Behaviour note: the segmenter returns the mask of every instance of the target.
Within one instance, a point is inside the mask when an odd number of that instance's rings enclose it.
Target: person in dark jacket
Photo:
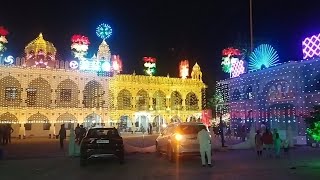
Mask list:
[[[59,136],[60,144],[60,148],[63,149],[64,145],[64,139],[66,139],[66,130],[64,124],[63,125],[62,123],[61,128],[59,131]]]

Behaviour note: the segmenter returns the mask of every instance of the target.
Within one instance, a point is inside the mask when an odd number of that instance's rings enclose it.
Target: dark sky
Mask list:
[[[121,54],[124,66],[124,73],[132,73],[135,69],[136,73],[142,73],[142,56],[152,56],[157,58],[158,74],[165,75],[169,72],[171,76],[178,76],[178,62],[183,59],[189,59],[192,65],[197,61],[200,65],[204,74],[204,80],[212,89],[216,80],[223,79],[228,75],[221,72],[221,50],[229,46],[237,46],[243,48],[249,47],[249,0],[215,0],[177,1],[155,0],[143,1],[99,0],[75,1],[67,0],[61,1],[57,0],[27,1],[2,0],[0,4],[1,8],[0,25],[7,27],[10,31],[8,49],[7,53],[17,56],[22,56],[25,45],[38,36],[39,32],[43,32],[45,39],[54,43],[58,50],[59,57],[67,60],[71,58],[70,45],[70,39],[73,34],[83,34],[89,36],[91,43],[89,51],[94,54],[101,41],[95,34],[95,27],[103,22],[111,25],[114,33],[108,41],[112,54]],[[304,36],[320,32],[320,17],[319,10],[320,0],[253,0],[254,32],[255,46],[264,43],[270,43],[278,50],[281,61],[298,60],[302,58],[301,43]]]

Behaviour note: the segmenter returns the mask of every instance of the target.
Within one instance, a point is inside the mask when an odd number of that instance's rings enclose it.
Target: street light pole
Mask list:
[[[252,53],[253,51],[253,17],[252,13],[253,15],[252,10],[252,0],[249,0],[250,2],[249,1],[250,5],[250,47]]]

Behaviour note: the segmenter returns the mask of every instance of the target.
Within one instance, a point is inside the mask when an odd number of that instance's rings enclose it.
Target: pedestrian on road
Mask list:
[[[273,136],[269,129],[267,128],[265,133],[263,133],[262,138],[263,143],[266,150],[266,153],[268,157],[272,157],[273,143]]]
[[[63,125],[62,123],[61,128],[59,131],[59,136],[60,144],[60,148],[63,149],[64,147],[64,141],[66,138],[66,130],[64,124]]]
[[[80,131],[80,127],[78,123],[75,129],[75,141],[78,142],[79,140]]]
[[[80,144],[82,140],[85,136],[86,132],[86,129],[82,126],[84,125],[80,125],[80,128],[79,139],[78,143]]]
[[[262,156],[263,144],[262,137],[260,133],[260,130],[257,130],[255,137],[255,145],[257,154],[259,158]]]
[[[208,161],[208,163],[207,161],[209,167],[212,167],[211,161],[211,139],[210,135],[205,126],[204,126],[201,131],[198,132],[197,138],[199,142],[200,148],[201,159],[202,165],[204,168],[206,165],[206,156]]]
[[[7,124],[7,133],[8,143],[11,144],[11,135],[14,131],[14,130],[11,125],[12,124]]]
[[[276,158],[280,158],[280,152],[281,144],[281,140],[279,134],[280,133],[276,133],[274,142],[274,146]]]

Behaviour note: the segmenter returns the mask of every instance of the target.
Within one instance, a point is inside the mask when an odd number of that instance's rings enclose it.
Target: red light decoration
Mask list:
[[[9,33],[7,29],[6,29],[2,26],[0,26],[0,36],[7,36]]]
[[[89,38],[85,36],[77,34],[76,34],[72,36],[71,39],[72,43],[77,43],[87,45],[91,44],[90,43]]]
[[[156,58],[150,57],[143,57],[143,61],[146,63],[156,63]]]
[[[223,49],[222,54],[224,56],[240,56],[241,55],[241,51],[238,49],[232,47],[228,47],[230,48]]]
[[[189,62],[188,60],[184,60],[180,62],[179,69],[179,73],[180,77],[184,79],[188,77],[189,75]]]

